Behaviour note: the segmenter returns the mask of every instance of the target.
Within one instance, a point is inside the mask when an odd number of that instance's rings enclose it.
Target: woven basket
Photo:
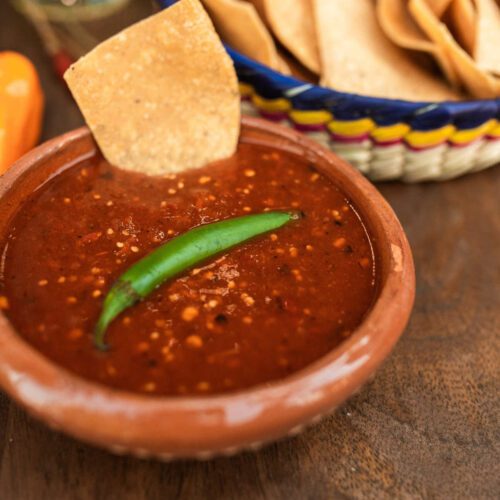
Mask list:
[[[307,83],[296,78],[283,75],[227,47],[228,52],[233,60],[239,78],[242,97],[242,109],[245,114],[259,115],[271,120],[291,126],[307,134],[330,148],[374,181],[398,179],[408,182],[416,182],[449,179],[488,168],[500,162],[500,99],[453,102],[426,103],[368,97],[345,93]],[[176,0],[159,0],[160,5],[166,7]]]

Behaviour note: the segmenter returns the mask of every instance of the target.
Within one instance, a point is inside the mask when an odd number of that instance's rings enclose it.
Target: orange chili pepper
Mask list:
[[[39,139],[43,111],[44,99],[37,73],[32,63],[24,56],[15,52],[6,51],[0,53],[0,175],[6,171],[12,163],[33,147]]]

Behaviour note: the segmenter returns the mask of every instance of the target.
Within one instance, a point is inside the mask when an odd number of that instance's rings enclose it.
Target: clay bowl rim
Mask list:
[[[75,437],[119,453],[130,452],[140,456],[154,456],[165,459],[188,457],[205,458],[217,453],[230,454],[242,448],[255,448],[266,442],[299,432],[303,427],[331,411],[362,386],[390,352],[406,326],[414,302],[415,280],[412,254],[404,232],[395,214],[373,185],[356,170],[327,149],[296,131],[256,118],[242,117],[242,132],[244,137],[252,135],[252,130],[283,142],[298,148],[328,164],[329,174],[354,201],[368,225],[379,228],[374,246],[377,254],[383,254],[383,274],[377,298],[372,308],[356,331],[339,346],[312,364],[284,379],[234,393],[199,397],[167,397],[142,395],[113,389],[82,379],[50,361],[19,337],[4,315],[0,313],[0,387],[33,415],[51,426]],[[21,175],[44,159],[90,136],[89,129],[83,127],[55,138],[41,145],[16,162],[0,180],[0,201]]]

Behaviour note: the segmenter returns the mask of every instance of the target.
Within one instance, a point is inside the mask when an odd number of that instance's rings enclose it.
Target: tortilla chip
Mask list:
[[[176,172],[205,165],[233,154],[237,146],[240,118],[238,84],[233,65],[213,28],[209,18],[198,0],[181,0],[173,6],[130,27],[102,43],[67,70],[65,78],[90,128],[106,159],[118,167],[154,175]]]
[[[384,32],[394,43],[403,48],[414,50],[426,53],[433,57],[436,61],[449,82],[454,86],[458,86],[459,80],[452,63],[445,50],[427,37],[418,26],[408,12],[406,0],[379,0],[377,3],[377,14],[378,20]]]
[[[319,75],[310,71],[310,70],[303,65],[292,55],[285,49],[281,47],[278,47],[279,52],[281,57],[286,61],[290,70],[290,74],[295,77],[307,82],[312,83],[316,85],[319,84]]]
[[[447,27],[441,22],[437,18],[424,0],[409,0],[408,7],[416,22],[427,35],[438,44],[446,49],[464,86],[474,97],[481,98],[494,98],[497,94],[494,79],[486,72],[481,70],[472,59],[458,44],[452,36]]]
[[[471,55],[474,53],[477,26],[476,19],[476,11],[472,0],[453,0],[450,6],[449,13],[450,22],[453,34],[462,47]]]
[[[255,8],[260,17],[265,24],[266,22],[267,24],[264,4],[265,0],[245,0],[248,2],[254,5]]]
[[[276,70],[289,74],[286,63],[281,59],[271,35],[252,4],[241,0],[202,0],[221,38],[236,50],[251,58]]]
[[[266,19],[278,39],[298,60],[301,63],[312,72],[319,74],[320,70],[320,63],[312,9],[312,0],[263,0],[265,11]]]
[[[456,99],[460,97],[440,79],[427,72],[409,58],[407,53],[388,40],[377,22],[374,3],[370,0],[347,1],[343,0],[315,0],[315,14],[320,54],[322,61],[322,84],[338,90],[372,96],[405,99],[415,101],[438,101]]]
[[[425,0],[427,4],[434,14],[439,18],[441,18],[453,0]]]
[[[477,38],[474,50],[474,59],[480,68],[500,76],[500,7],[496,4],[494,0],[476,0],[477,10]]]

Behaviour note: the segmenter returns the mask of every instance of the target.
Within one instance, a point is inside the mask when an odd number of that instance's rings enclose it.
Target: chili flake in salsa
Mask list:
[[[238,390],[280,379],[312,363],[342,342],[360,324],[376,296],[375,262],[369,237],[357,212],[339,188],[301,157],[288,152],[242,143],[233,157],[196,170],[160,178],[119,170],[97,155],[61,172],[32,194],[11,222],[10,230],[1,243],[3,258],[0,286],[0,307],[21,335],[48,358],[87,379],[124,390],[161,395],[212,394]],[[170,239],[200,225],[237,216],[271,210],[298,210],[302,210],[303,218],[270,234],[259,236],[208,261],[159,287],[141,302],[123,312],[106,330],[110,351],[102,352],[94,347],[92,337],[104,297],[116,279],[136,261]]]

